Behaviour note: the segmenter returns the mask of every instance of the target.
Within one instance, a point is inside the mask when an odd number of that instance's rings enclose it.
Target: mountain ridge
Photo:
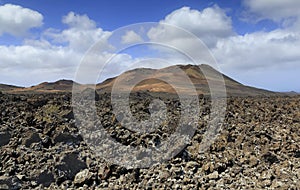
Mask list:
[[[248,86],[244,85],[237,81],[227,76],[208,65],[203,64],[201,65],[174,65],[160,69],[142,68],[138,68],[127,71],[118,76],[107,79],[100,83],[96,84],[96,90],[100,93],[107,93],[111,92],[113,85],[120,76],[129,83],[119,86],[118,90],[125,91],[129,89],[130,80],[135,81],[135,79],[142,78],[146,74],[152,77],[149,78],[140,82],[134,86],[133,91],[144,91],[158,93],[176,93],[173,87],[159,78],[162,78],[178,84],[178,86],[183,85],[184,76],[183,78],[180,74],[178,67],[188,76],[198,94],[202,94],[206,95],[211,93],[210,92],[208,81],[218,84],[222,84],[220,76],[224,79],[226,90],[228,96],[255,96],[259,95],[263,96],[276,95],[280,93]],[[72,92],[73,83],[74,84],[82,85],[72,80],[63,79],[53,82],[45,82],[29,87],[21,87],[10,85],[0,84],[0,91],[7,93],[49,93]],[[91,86],[89,85],[83,85],[84,86]]]

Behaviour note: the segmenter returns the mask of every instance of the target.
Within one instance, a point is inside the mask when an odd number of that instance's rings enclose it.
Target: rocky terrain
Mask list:
[[[227,104],[226,115],[220,133],[214,143],[210,145],[207,151],[199,152],[199,147],[206,129],[210,111],[210,102],[209,98],[201,96],[199,100],[200,108],[198,127],[189,144],[178,154],[170,160],[147,168],[127,169],[102,158],[93,152],[79,133],[71,106],[71,93],[35,94],[4,94],[0,93],[0,161],[0,189],[300,189],[300,96],[281,96],[231,97],[227,98]],[[112,112],[109,94],[96,95],[96,101],[97,113],[105,129],[112,138],[125,145],[149,147],[156,147],[169,135],[176,129],[180,115],[180,104],[176,97],[166,96],[161,97],[167,107],[169,117],[162,123],[158,124],[157,130],[149,134],[142,134],[135,133],[121,126]],[[138,94],[131,95],[130,102],[130,109],[134,116],[141,121],[150,117],[148,106],[154,98],[151,94]]]

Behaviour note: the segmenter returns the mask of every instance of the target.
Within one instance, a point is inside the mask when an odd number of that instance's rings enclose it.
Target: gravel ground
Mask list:
[[[220,132],[215,141],[210,145],[206,151],[199,151],[208,124],[210,109],[210,98],[201,97],[199,102],[200,106],[199,120],[197,124],[197,128],[190,141],[178,154],[171,159],[162,163],[155,164],[149,168],[127,169],[102,157],[94,152],[79,132],[71,105],[71,94],[38,94],[16,95],[0,94],[0,161],[0,189],[165,189],[300,189],[300,96],[286,97],[235,97],[227,98],[227,108],[225,118]],[[121,125],[113,113],[109,94],[96,96],[96,107],[100,122],[110,136],[118,142],[124,145],[134,147],[154,148],[159,146],[176,130],[182,113],[178,98],[165,96],[160,99],[166,103],[167,116],[163,122],[157,122],[155,131],[145,134],[137,133]],[[130,109],[134,117],[139,121],[151,119],[149,108],[154,97],[146,94],[133,94],[130,100]],[[153,105],[152,110],[158,109]]]

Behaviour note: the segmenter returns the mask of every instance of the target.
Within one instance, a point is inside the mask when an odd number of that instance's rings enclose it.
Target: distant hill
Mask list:
[[[72,91],[73,83],[75,83],[71,80],[67,80],[63,79],[55,82],[44,82],[35,86],[24,88],[16,87],[18,88],[1,88],[1,86],[0,85],[0,90],[7,93],[47,93],[66,92],[70,92]],[[6,86],[8,85],[4,85],[2,86]]]
[[[23,87],[16,86],[12,85],[0,84],[0,91],[1,91],[5,92],[19,89],[23,89]]]
[[[118,87],[118,91],[125,91],[129,89],[130,81],[135,81],[144,75],[153,77],[145,80],[144,80],[135,85],[132,91],[141,91],[169,93],[176,93],[173,87],[165,82],[156,78],[161,78],[171,80],[179,86],[184,86],[184,79],[176,69],[179,68],[186,73],[195,87],[198,94],[210,94],[208,83],[208,81],[217,84],[221,82],[217,76],[222,76],[224,80],[228,97],[229,96],[267,96],[281,94],[244,85],[221,73],[216,70],[211,66],[203,64],[199,66],[193,65],[180,65],[172,66],[160,69],[140,68],[124,72],[124,73],[119,76],[105,80],[105,81],[96,85],[97,92],[111,92],[113,86],[118,77],[121,77],[125,82]],[[55,82],[45,82],[38,85],[26,88],[8,85],[0,85],[0,91],[7,93],[46,93],[67,92],[71,92],[74,82],[71,80],[60,80]],[[206,76],[202,73],[205,72]]]
[[[180,75],[175,68],[181,68],[186,74],[190,79],[194,85],[198,94],[202,94],[206,95],[210,93],[208,82],[209,79],[213,83],[219,83],[220,76],[222,76],[224,80],[228,97],[229,96],[254,96],[261,95],[265,96],[274,95],[278,93],[252,87],[246,86],[219,72],[212,67],[208,65],[203,65],[198,66],[194,65],[180,65],[168,67],[161,69],[155,69],[143,68],[131,70],[124,73],[119,76],[124,80],[128,80],[129,82],[125,82],[119,86],[119,91],[125,90],[129,88],[126,84],[130,84],[130,80],[134,81],[145,74],[153,76],[153,78],[144,80],[139,83],[134,87],[133,91],[165,92],[166,93],[175,93],[175,91],[170,85],[165,82],[161,80],[157,80],[156,78],[162,78],[169,79],[173,81],[179,86],[184,84],[184,80]],[[97,85],[97,90],[104,92],[110,92],[117,78],[116,76],[115,78],[111,78]],[[202,73],[205,72],[206,76]]]

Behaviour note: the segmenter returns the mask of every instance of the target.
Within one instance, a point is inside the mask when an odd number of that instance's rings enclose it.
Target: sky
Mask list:
[[[113,0],[107,1],[75,0],[25,0],[15,0],[11,1],[0,0],[0,83],[22,86],[31,86],[46,81],[55,81],[61,79],[74,79],[79,67],[87,52],[96,42],[103,41],[106,49],[114,48],[113,40],[117,40],[115,31],[121,31],[123,26],[124,35],[119,38],[120,43],[126,44],[143,43],[146,39],[172,45],[176,44],[177,49],[189,47],[191,51],[197,50],[193,40],[185,38],[177,31],[166,28],[164,24],[177,26],[193,34],[204,43],[215,59],[219,70],[223,73],[243,84],[275,91],[300,91],[299,75],[300,69],[300,0],[231,0],[226,1],[190,0],[162,0],[142,1],[133,0],[121,1]],[[101,80],[115,76],[129,69],[136,67],[148,67],[159,68],[165,66],[180,64],[190,64],[188,60],[182,58],[175,51],[167,51],[163,48],[152,45],[145,45],[140,47],[133,46],[125,51],[121,52],[109,52],[103,53],[98,57],[116,56],[113,61],[103,69]],[[158,24],[134,30],[125,26],[145,22],[154,22]],[[165,65],[157,64],[140,60],[156,56],[160,59],[167,60]]]

